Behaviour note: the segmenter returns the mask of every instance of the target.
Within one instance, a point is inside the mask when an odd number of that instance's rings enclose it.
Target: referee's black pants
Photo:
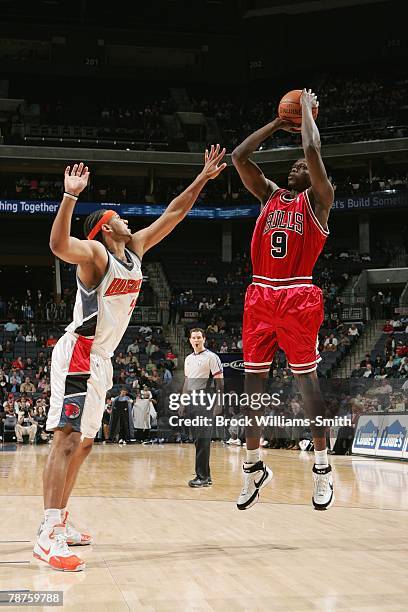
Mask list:
[[[210,452],[212,428],[212,411],[208,411],[204,407],[200,408],[194,407],[191,411],[191,417],[206,417],[211,424],[204,424],[192,427],[192,432],[196,450],[196,454],[195,469],[197,477],[203,480],[211,477],[210,466]]]

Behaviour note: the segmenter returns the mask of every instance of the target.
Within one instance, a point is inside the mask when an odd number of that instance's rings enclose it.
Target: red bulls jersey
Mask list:
[[[258,217],[254,231],[251,246],[251,255],[253,271],[253,284],[278,288],[301,286],[312,284],[312,274],[314,266],[322,250],[329,232],[321,226],[313,210],[307,190],[292,198],[289,191],[285,189],[278,189],[271,196]]]

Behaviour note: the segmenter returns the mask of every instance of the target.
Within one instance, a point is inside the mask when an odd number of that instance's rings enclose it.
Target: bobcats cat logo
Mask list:
[[[66,416],[70,419],[74,419],[78,417],[80,414],[80,408],[77,404],[71,403],[65,405],[65,412]]]

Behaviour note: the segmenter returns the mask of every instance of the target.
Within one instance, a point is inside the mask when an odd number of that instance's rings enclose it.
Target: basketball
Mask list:
[[[300,127],[302,122],[302,110],[300,102],[300,97],[303,91],[299,89],[297,90],[292,90],[284,95],[280,101],[278,109],[278,114],[280,118],[290,121],[295,124],[299,128],[293,128],[297,131],[300,131]],[[318,108],[317,106],[313,108],[312,114],[314,119],[316,119],[318,112]]]

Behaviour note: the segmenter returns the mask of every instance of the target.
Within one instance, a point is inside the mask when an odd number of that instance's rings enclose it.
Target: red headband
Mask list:
[[[90,232],[87,237],[88,240],[91,240],[99,233],[101,229],[103,224],[107,223],[116,213],[117,215],[116,211],[111,210],[107,210],[100,219]]]

